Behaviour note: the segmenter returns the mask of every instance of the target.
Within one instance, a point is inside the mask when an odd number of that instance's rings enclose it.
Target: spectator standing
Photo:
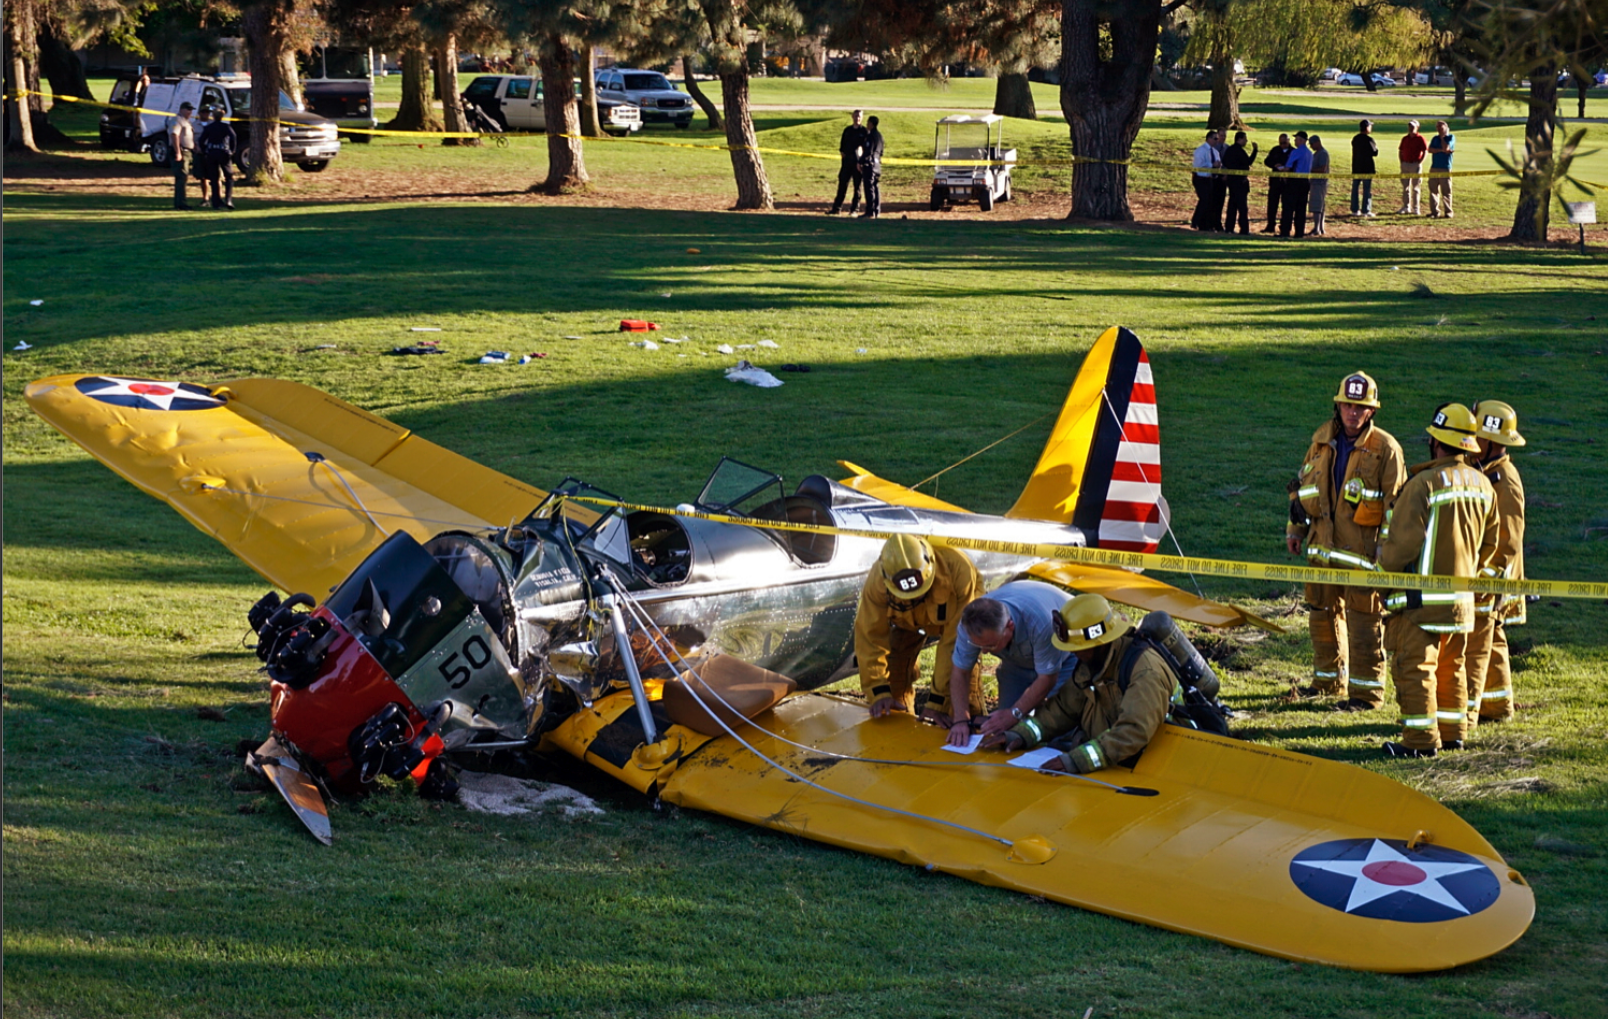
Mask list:
[[[188,211],[191,207],[187,201],[187,181],[192,168],[192,160],[195,149],[195,138],[192,117],[194,105],[185,101],[180,107],[178,114],[168,123],[167,132],[171,155],[170,161],[174,174],[174,208]]]
[[[859,162],[868,131],[862,124],[863,110],[855,109],[851,115],[851,124],[844,128],[840,140],[840,169],[836,194],[828,215],[836,215],[841,212],[843,201],[851,183],[853,190],[849,213],[852,217],[858,210],[861,199],[862,181],[859,168]]]
[[[1223,225],[1224,231],[1248,234],[1248,203],[1249,175],[1234,174],[1226,177],[1227,212]],[[1228,170],[1249,171],[1256,159],[1258,147],[1253,143],[1249,154],[1245,148],[1247,133],[1239,130],[1235,136],[1234,144],[1225,149],[1222,155],[1222,167]]]
[[[1223,228],[1220,220],[1212,217],[1212,197],[1216,175],[1210,171],[1221,166],[1221,160],[1213,144],[1217,136],[1216,130],[1206,132],[1205,140],[1194,152],[1192,181],[1197,198],[1191,221],[1192,227],[1197,230],[1208,231],[1219,231]]]
[[[881,162],[884,152],[885,142],[878,128],[880,118],[873,116],[868,119],[868,128],[859,163],[865,193],[866,211],[861,218],[871,219],[880,218],[880,184]]]
[[[1261,232],[1266,233],[1274,233],[1277,227],[1281,200],[1283,199],[1287,178],[1270,177],[1267,205],[1267,223]],[[1280,133],[1279,142],[1270,152],[1264,163],[1269,169],[1278,172],[1286,170],[1286,163],[1292,151],[1289,135]]]
[[[1429,142],[1427,150],[1431,160],[1431,171],[1429,183],[1431,210],[1431,218],[1452,218],[1452,180],[1450,175],[1455,147],[1455,136],[1450,132],[1448,123],[1443,120],[1436,123],[1437,134]]]
[[[1371,135],[1372,121],[1363,118],[1360,122],[1358,133],[1352,138],[1352,171],[1354,175],[1371,175],[1377,172],[1376,161],[1378,145]],[[1354,176],[1352,182],[1350,209],[1352,216],[1375,217],[1372,207],[1372,176]]]
[[[1210,206],[1208,216],[1211,222],[1218,225],[1219,230],[1226,229],[1222,224],[1224,208],[1227,191],[1227,179],[1222,173],[1212,174],[1212,189],[1210,195]],[[1227,145],[1227,132],[1225,128],[1216,130],[1215,136],[1210,142],[1217,157],[1217,167],[1223,166],[1223,158]]]
[[[232,162],[238,149],[238,137],[231,125],[223,119],[223,109],[217,106],[209,106],[208,111],[209,122],[202,130],[198,144],[200,160],[203,202],[210,200],[211,208],[233,210],[232,194],[233,186]]]
[[[1397,214],[1421,215],[1421,167],[1428,148],[1427,142],[1419,131],[1420,125],[1419,120],[1410,120],[1408,132],[1399,144],[1399,154],[1403,193],[1402,205]]]
[[[1279,237],[1290,237],[1293,224],[1295,237],[1300,238],[1305,235],[1307,206],[1309,195],[1310,178],[1302,176],[1286,178],[1282,200],[1283,204],[1279,233]],[[1295,146],[1287,161],[1287,170],[1298,175],[1311,173],[1313,152],[1307,147],[1308,135],[1303,131],[1295,134]]]
[[[1312,217],[1312,236],[1326,236],[1326,196],[1329,183],[1327,177],[1331,167],[1330,152],[1322,144],[1320,136],[1312,135],[1309,140],[1311,151],[1311,171],[1314,175],[1309,181],[1309,206]]]

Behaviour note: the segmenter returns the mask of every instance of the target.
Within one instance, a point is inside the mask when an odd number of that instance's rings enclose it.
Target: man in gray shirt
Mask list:
[[[952,663],[950,697],[955,713],[947,742],[962,747],[970,740],[970,719],[961,715],[975,681],[979,656],[986,651],[1000,659],[996,673],[999,689],[999,707],[980,726],[984,735],[1005,730],[1016,724],[1059,688],[1076,668],[1077,657],[1054,646],[1052,617],[1065,603],[1069,595],[1062,589],[1038,581],[1015,581],[1001,586],[986,597],[975,600],[962,612]]]

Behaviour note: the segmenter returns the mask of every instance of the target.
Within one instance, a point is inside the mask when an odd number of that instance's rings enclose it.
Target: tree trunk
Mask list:
[[[33,0],[10,0],[4,6],[4,42],[5,46],[4,89],[10,98],[6,99],[5,148],[10,151],[38,152],[33,133],[30,106],[26,97],[17,94],[18,90],[27,89],[29,60],[36,57],[36,44]]]
[[[467,133],[471,131],[460,94],[457,71],[458,59],[455,33],[448,31],[441,37],[433,53],[438,71],[436,78],[441,96],[443,107],[445,131]],[[476,146],[480,144],[479,137],[448,137],[441,140],[444,146]]]
[[[757,142],[749,107],[749,78],[746,64],[740,64],[736,70],[720,75],[723,97],[725,129],[738,195],[735,208],[739,210],[769,210],[773,208],[773,196],[761,156],[757,149]]]
[[[1558,90],[1556,71],[1549,67],[1531,71],[1526,138],[1526,157],[1523,164],[1523,181],[1509,239],[1524,241],[1546,241],[1548,233],[1553,165],[1554,132],[1556,124],[1555,107]]]
[[[595,80],[596,55],[594,46],[586,45],[579,52],[579,62],[581,66],[580,133],[588,137],[597,138],[603,136],[597,103]]]
[[[48,15],[40,21],[37,41],[41,74],[50,82],[50,91],[55,94],[91,100],[95,98],[88,85],[83,63],[78,59],[66,37],[66,32]]]
[[[305,105],[305,94],[301,85],[295,50],[287,45],[280,57],[281,79],[281,86],[298,105]]]
[[[682,55],[682,65],[687,91],[707,117],[710,130],[723,130],[723,121],[718,109],[707,96],[698,84],[694,74],[690,55]]]
[[[998,115],[1033,120],[1037,118],[1036,106],[1027,73],[1000,73],[996,83],[996,93],[993,112]]]
[[[249,150],[250,179],[255,183],[280,182],[284,176],[279,130],[279,92],[281,88],[282,55],[287,48],[288,14],[282,0],[261,0],[244,8],[241,17],[242,31],[248,47],[248,64],[253,86],[249,115],[252,119]]]
[[[584,165],[583,143],[581,139],[579,110],[573,81],[577,64],[574,53],[563,36],[553,34],[543,40],[538,56],[544,91],[544,105],[549,161],[548,178],[532,190],[551,195],[560,195],[584,189],[590,180]]]
[[[1075,156],[1082,161],[1073,165],[1071,218],[1122,221],[1134,219],[1127,198],[1127,166],[1115,161],[1128,160],[1148,103],[1162,14],[1160,0],[1132,0],[1119,6],[1100,0],[1063,0],[1061,85],[1061,106],[1068,122]],[[1109,46],[1109,59],[1102,59],[1102,44]]]
[[[1238,103],[1240,88],[1234,78],[1234,58],[1229,54],[1219,54],[1214,59],[1211,81],[1211,95],[1207,129],[1243,130],[1246,126],[1242,119]]]
[[[1378,87],[1373,78],[1371,72],[1365,70],[1357,72],[1361,78],[1366,91],[1370,93],[1377,93]]]
[[[1454,104],[1453,117],[1460,117],[1464,115],[1467,104],[1467,83],[1466,78],[1460,66],[1454,66]]]
[[[430,56],[423,42],[414,42],[406,45],[402,53],[402,81],[401,98],[397,116],[385,126],[393,130],[420,131],[440,131],[443,123],[436,115],[431,95]]]
[[[1578,97],[1578,108],[1577,117],[1583,120],[1586,116],[1587,91],[1591,86],[1591,80],[1576,73],[1573,77],[1576,85]]]

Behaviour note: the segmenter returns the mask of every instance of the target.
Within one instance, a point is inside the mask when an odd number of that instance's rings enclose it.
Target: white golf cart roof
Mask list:
[[[1003,116],[991,113],[979,115],[972,115],[956,114],[947,116],[936,123],[940,125],[961,124],[980,124],[991,125],[996,124],[1004,120]]]

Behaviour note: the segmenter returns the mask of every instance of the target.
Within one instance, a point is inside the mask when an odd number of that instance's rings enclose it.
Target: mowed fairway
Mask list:
[[[845,459],[911,484],[1033,421],[1028,430],[924,488],[975,510],[1004,511],[1024,480],[1082,355],[1108,324],[1131,326],[1151,350],[1160,409],[1167,493],[1186,552],[1269,562],[1284,559],[1285,487],[1342,374],[1365,367],[1383,386],[1383,423],[1419,461],[1423,424],[1440,401],[1500,397],[1517,406],[1529,444],[1519,456],[1531,502],[1528,567],[1537,578],[1608,579],[1608,276],[1600,255],[1466,243],[1299,245],[1037,222],[884,219],[878,226],[809,217],[491,204],[266,204],[255,195],[231,216],[156,213],[153,198],[41,193],[7,196],[4,253],[5,999],[14,1016],[1084,1016],[1601,1016],[1608,951],[1608,606],[1547,599],[1514,634],[1520,720],[1476,732],[1471,750],[1430,761],[1383,762],[1377,747],[1395,732],[1393,712],[1350,716],[1278,696],[1311,667],[1295,589],[1198,578],[1205,591],[1279,617],[1288,635],[1203,635],[1245,737],[1364,765],[1438,796],[1479,828],[1536,889],[1536,924],[1507,952],[1453,972],[1400,978],[1302,966],[650,803],[562,761],[534,770],[600,797],[603,818],[495,817],[423,802],[396,788],[334,808],[335,846],[316,846],[279,801],[243,775],[235,744],[267,732],[266,685],[243,642],[246,609],[267,587],[221,547],[84,455],[29,413],[20,394],[28,380],[63,372],[102,372],[212,382],[257,374],[321,387],[517,478],[547,486],[570,474],[632,498],[688,501],[722,453],[801,479]],[[811,366],[771,391],[726,382],[721,371],[739,358]],[[661,322],[659,351],[640,350],[614,329],[624,316]],[[549,354],[527,366],[474,364],[486,350]],[[385,356],[418,339],[440,339],[446,356]],[[769,339],[778,349],[715,351]]]

